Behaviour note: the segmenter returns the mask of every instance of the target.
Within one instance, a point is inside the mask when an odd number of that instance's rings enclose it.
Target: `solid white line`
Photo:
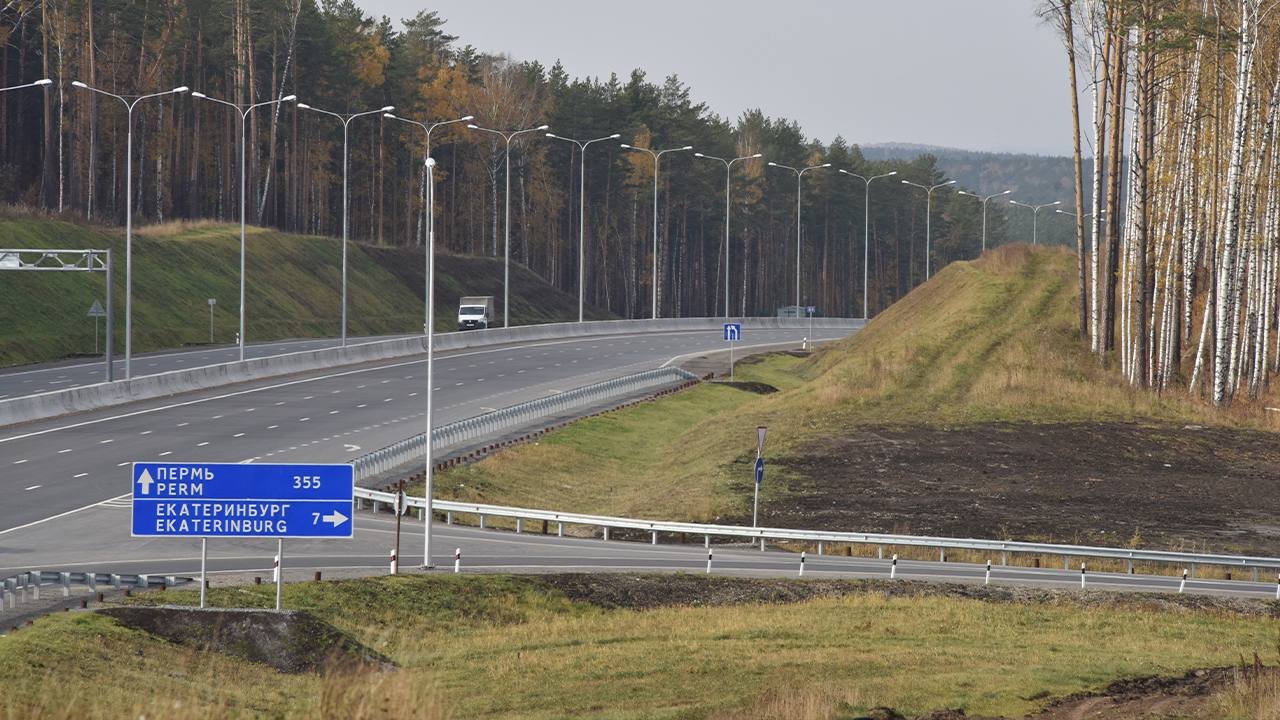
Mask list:
[[[172,454],[172,451],[166,451],[159,453],[159,456],[162,457]]]
[[[204,441],[199,443],[198,443],[197,447],[203,447],[211,443],[209,442],[211,441]]]
[[[68,449],[59,450],[57,454],[63,454],[67,453],[72,452],[72,448],[66,448]]]
[[[73,476],[73,478],[79,478],[87,476],[90,473],[86,472],[82,472]]]
[[[23,459],[15,461],[12,463],[16,465],[27,463],[30,460],[28,459]]]
[[[110,439],[106,439],[99,441],[99,444],[106,444],[114,442],[114,438]]]
[[[26,491],[29,491],[37,489],[43,486],[38,484],[25,488]]]

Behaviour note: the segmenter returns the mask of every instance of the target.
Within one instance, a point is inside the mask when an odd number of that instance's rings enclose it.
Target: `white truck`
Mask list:
[[[493,296],[465,296],[460,299],[458,315],[458,329],[462,331],[476,329],[487,329],[492,321],[494,314]]]

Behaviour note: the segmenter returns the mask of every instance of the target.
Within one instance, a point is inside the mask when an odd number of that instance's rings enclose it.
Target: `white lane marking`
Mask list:
[[[408,397],[415,397],[420,393],[416,392],[413,392],[409,394]]]
[[[130,464],[129,460],[124,462],[117,463],[117,467],[122,467]]]
[[[199,443],[198,442],[197,447],[202,447],[206,446],[210,444],[210,441],[203,441]]]
[[[380,381],[380,384],[386,384],[390,382],[390,381],[391,380],[388,379]]]
[[[139,435],[147,435],[152,434],[153,430],[151,430],[140,431]]]
[[[383,403],[392,401],[393,398],[386,398],[382,401],[385,402]]]
[[[99,441],[99,444],[108,444],[114,442],[114,438],[110,438],[112,439],[106,439]]]
[[[31,486],[25,488],[26,491],[29,491],[37,489],[43,486],[39,484]]]
[[[90,473],[86,472],[82,472],[73,476],[73,478],[79,478],[87,476]]]
[[[225,416],[223,415],[216,415],[211,418],[212,419],[214,420],[221,419]]]
[[[280,401],[273,404],[276,406],[280,406],[286,403],[284,402],[286,401]]]
[[[308,395],[310,396],[306,396],[302,399],[306,400],[310,400],[314,399],[315,396],[313,395]]]
[[[177,423],[176,427],[184,427],[189,425],[191,423],[187,422],[183,422],[178,424]]]
[[[272,425],[268,426],[267,430],[276,429],[280,426],[278,424],[276,425]]]
[[[65,448],[67,449],[59,450],[57,454],[63,454],[67,453],[72,452],[72,448]]]
[[[308,417],[303,417],[299,419],[299,422],[306,422],[310,420],[312,418]]]
[[[255,408],[249,408],[245,409],[245,412],[253,412],[257,409]]]
[[[342,392],[339,388],[338,390],[333,390],[329,393],[332,394],[339,394]]]
[[[366,408],[367,406],[367,404],[362,404],[364,403],[357,405],[357,408]]]
[[[30,459],[23,459],[15,461],[14,460],[13,464],[16,465],[27,463]]]
[[[339,414],[340,411],[338,410],[332,410],[327,414],[334,415]]]
[[[232,435],[236,438],[242,437],[247,433],[242,432]]]
[[[160,453],[159,454],[160,457],[164,457],[169,455],[172,454],[172,451],[165,451]]]

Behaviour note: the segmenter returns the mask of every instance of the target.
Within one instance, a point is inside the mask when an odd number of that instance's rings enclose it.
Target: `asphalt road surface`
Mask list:
[[[94,505],[130,491],[129,464],[135,461],[278,462],[342,462],[423,431],[425,357],[416,356],[281,379],[267,380],[4,428],[0,437],[0,532]],[[443,424],[565,390],[659,366],[676,355],[723,348],[719,329],[548,341],[440,354],[436,364],[436,422]],[[752,330],[743,345],[800,341],[808,330]],[[815,330],[816,340],[847,336],[848,329]],[[7,553],[0,547],[0,565],[8,565]]]
[[[12,367],[0,369],[0,400],[105,381],[105,359],[91,360],[79,359]],[[132,359],[132,372],[135,377],[235,361],[239,359],[238,345],[211,345],[193,348],[179,349],[134,355]],[[245,347],[245,358],[250,359],[340,346],[340,340],[335,337],[250,344]],[[113,365],[118,380],[124,378],[123,348],[119,347]],[[348,338],[348,344],[407,337],[405,334],[379,337]]]
[[[433,530],[433,563],[440,572],[452,572],[452,551],[461,549],[463,572],[673,572],[706,573],[707,551],[699,544],[677,544],[668,536],[662,544],[539,535],[435,523]],[[128,538],[129,512],[128,500],[119,500],[0,537],[0,578],[35,569],[198,576],[200,544],[197,540]],[[285,543],[286,580],[305,580],[315,568],[329,571],[329,576],[380,574],[387,571],[389,550],[394,544],[395,521],[391,514],[360,511],[355,516],[355,537],[350,540],[292,540]],[[799,554],[749,547],[716,545],[713,549],[712,573],[750,577],[799,577]],[[270,580],[276,541],[209,540],[209,572],[213,574],[257,574]],[[805,564],[805,578],[889,578],[890,560],[808,555]],[[896,573],[897,579],[976,583],[984,582],[984,565],[900,560]],[[1079,590],[1080,572],[994,565],[991,583]],[[1087,576],[1087,589],[1178,593],[1181,577],[1092,573]],[[1190,579],[1185,592],[1238,597],[1273,598],[1276,585],[1264,582]],[[422,565],[422,522],[406,516],[402,527],[401,566],[408,569]]]

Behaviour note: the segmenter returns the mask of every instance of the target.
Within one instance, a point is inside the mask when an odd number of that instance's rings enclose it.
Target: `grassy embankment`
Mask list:
[[[134,352],[209,342],[209,298],[215,298],[214,337],[217,343],[232,343],[238,328],[239,258],[239,226],[201,221],[136,228],[134,244]],[[333,238],[296,235],[255,227],[247,231],[248,341],[338,335],[340,319],[341,242]],[[0,365],[41,361],[94,351],[94,323],[85,315],[95,299],[105,303],[105,279],[101,273],[7,273],[0,287]],[[352,242],[349,248],[349,334],[353,336],[422,332],[423,257],[420,249],[379,247]],[[123,230],[41,219],[0,217],[0,246],[22,248],[112,248],[116,267],[117,348],[122,346],[124,296],[124,243]],[[501,314],[502,260],[441,254],[437,271],[437,330],[455,330],[457,300],[462,294],[496,295]],[[518,264],[512,270],[512,324],[524,324],[576,318],[576,297],[556,290]],[[589,308],[591,318],[605,317]]]
[[[1223,414],[1178,391],[1160,395],[1130,388],[1114,370],[1103,368],[1074,335],[1073,255],[1057,249],[1011,246],[989,253],[978,261],[954,263],[873,320],[864,330],[805,359],[773,355],[761,363],[739,365],[740,379],[771,383],[783,391],[765,396],[723,386],[705,386],[663,401],[580,422],[533,443],[443,474],[438,485],[446,496],[488,502],[672,519],[707,520],[724,515],[741,515],[750,499],[749,480],[757,424],[770,426],[767,454],[782,459],[813,441],[870,426],[949,425],[997,421],[1058,422],[1136,419],[1268,427],[1262,407],[1243,404]],[[762,502],[776,501],[788,483],[767,482]],[[769,477],[787,479],[785,471],[770,463]]]
[[[879,704],[918,714],[940,707],[961,707],[971,714],[1017,714],[1033,710],[1046,698],[1099,687],[1119,676],[1180,673],[1187,668],[1229,664],[1275,651],[1276,621],[1228,613],[1010,603],[940,597],[892,597],[863,593],[785,604],[609,610],[569,599],[531,579],[494,576],[418,576],[289,585],[284,596],[287,607],[312,610],[401,665],[399,672],[287,676],[230,657],[203,655],[89,614],[54,615],[0,640],[0,718],[228,717],[779,718],[849,718]],[[270,607],[273,589],[253,586],[211,591],[214,605]],[[193,592],[170,592],[151,601],[192,603]]]

